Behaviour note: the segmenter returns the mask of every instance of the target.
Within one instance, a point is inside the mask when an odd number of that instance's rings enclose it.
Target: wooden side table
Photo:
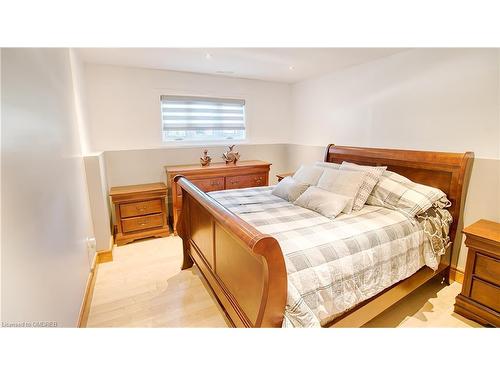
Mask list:
[[[169,231],[166,210],[165,200],[167,193],[167,186],[163,183],[146,184],[112,187],[110,190],[110,195],[115,208],[115,226],[116,228],[115,241],[117,245],[123,245],[138,239],[149,237],[165,237],[169,235]]]
[[[467,259],[463,285],[461,293],[457,296],[454,311],[459,314],[464,316],[481,324],[498,327],[500,326],[500,223],[484,220],[481,220],[469,226],[462,231],[466,236],[465,244],[468,248]]]

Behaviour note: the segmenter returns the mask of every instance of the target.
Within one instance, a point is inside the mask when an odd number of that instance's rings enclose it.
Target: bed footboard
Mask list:
[[[253,227],[225,208],[182,176],[176,176],[175,180],[182,191],[182,209],[176,229],[183,242],[184,259],[182,269],[192,267],[194,261],[211,287],[233,325],[237,327],[281,327],[287,296],[287,278],[285,264],[281,249],[276,239],[271,236],[262,234]]]

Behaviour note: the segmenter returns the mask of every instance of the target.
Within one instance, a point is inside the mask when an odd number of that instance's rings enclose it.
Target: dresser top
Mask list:
[[[164,183],[150,183],[148,184],[130,185],[124,186],[112,187],[110,190],[110,196],[124,194],[131,194],[149,192],[160,191],[168,189]]]
[[[500,246],[500,223],[482,219],[467,227],[463,229],[463,232],[468,235],[471,235],[488,240],[498,243]]]
[[[231,163],[227,165],[225,162],[217,163],[212,163],[208,166],[201,166],[198,162],[198,164],[183,165],[167,166],[164,167],[168,173],[178,173],[182,171],[207,170],[214,170],[235,169],[243,167],[266,166],[270,166],[271,163],[259,160],[248,160],[244,161],[239,161],[235,164]]]

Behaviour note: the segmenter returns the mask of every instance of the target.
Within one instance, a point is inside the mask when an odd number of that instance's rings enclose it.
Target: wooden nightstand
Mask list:
[[[165,237],[169,235],[165,200],[167,193],[167,186],[163,183],[153,183],[151,184],[134,185],[115,187],[110,188],[110,195],[115,206],[115,222],[116,230],[115,241],[117,245],[123,245],[137,239],[149,237]]]
[[[482,219],[463,230],[466,236],[465,244],[468,248],[466,267],[464,275],[464,281],[461,294],[457,296],[455,306],[455,312],[481,324],[500,327],[500,224]]]

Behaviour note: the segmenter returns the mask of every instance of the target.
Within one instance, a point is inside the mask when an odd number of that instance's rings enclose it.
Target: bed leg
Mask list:
[[[183,263],[181,269],[182,270],[188,269],[192,267],[193,265],[193,261],[190,256],[189,253],[189,245],[185,243],[184,239],[183,242]]]
[[[441,283],[442,284],[450,285],[451,282],[450,277],[450,267],[447,267],[441,274],[442,278]]]

